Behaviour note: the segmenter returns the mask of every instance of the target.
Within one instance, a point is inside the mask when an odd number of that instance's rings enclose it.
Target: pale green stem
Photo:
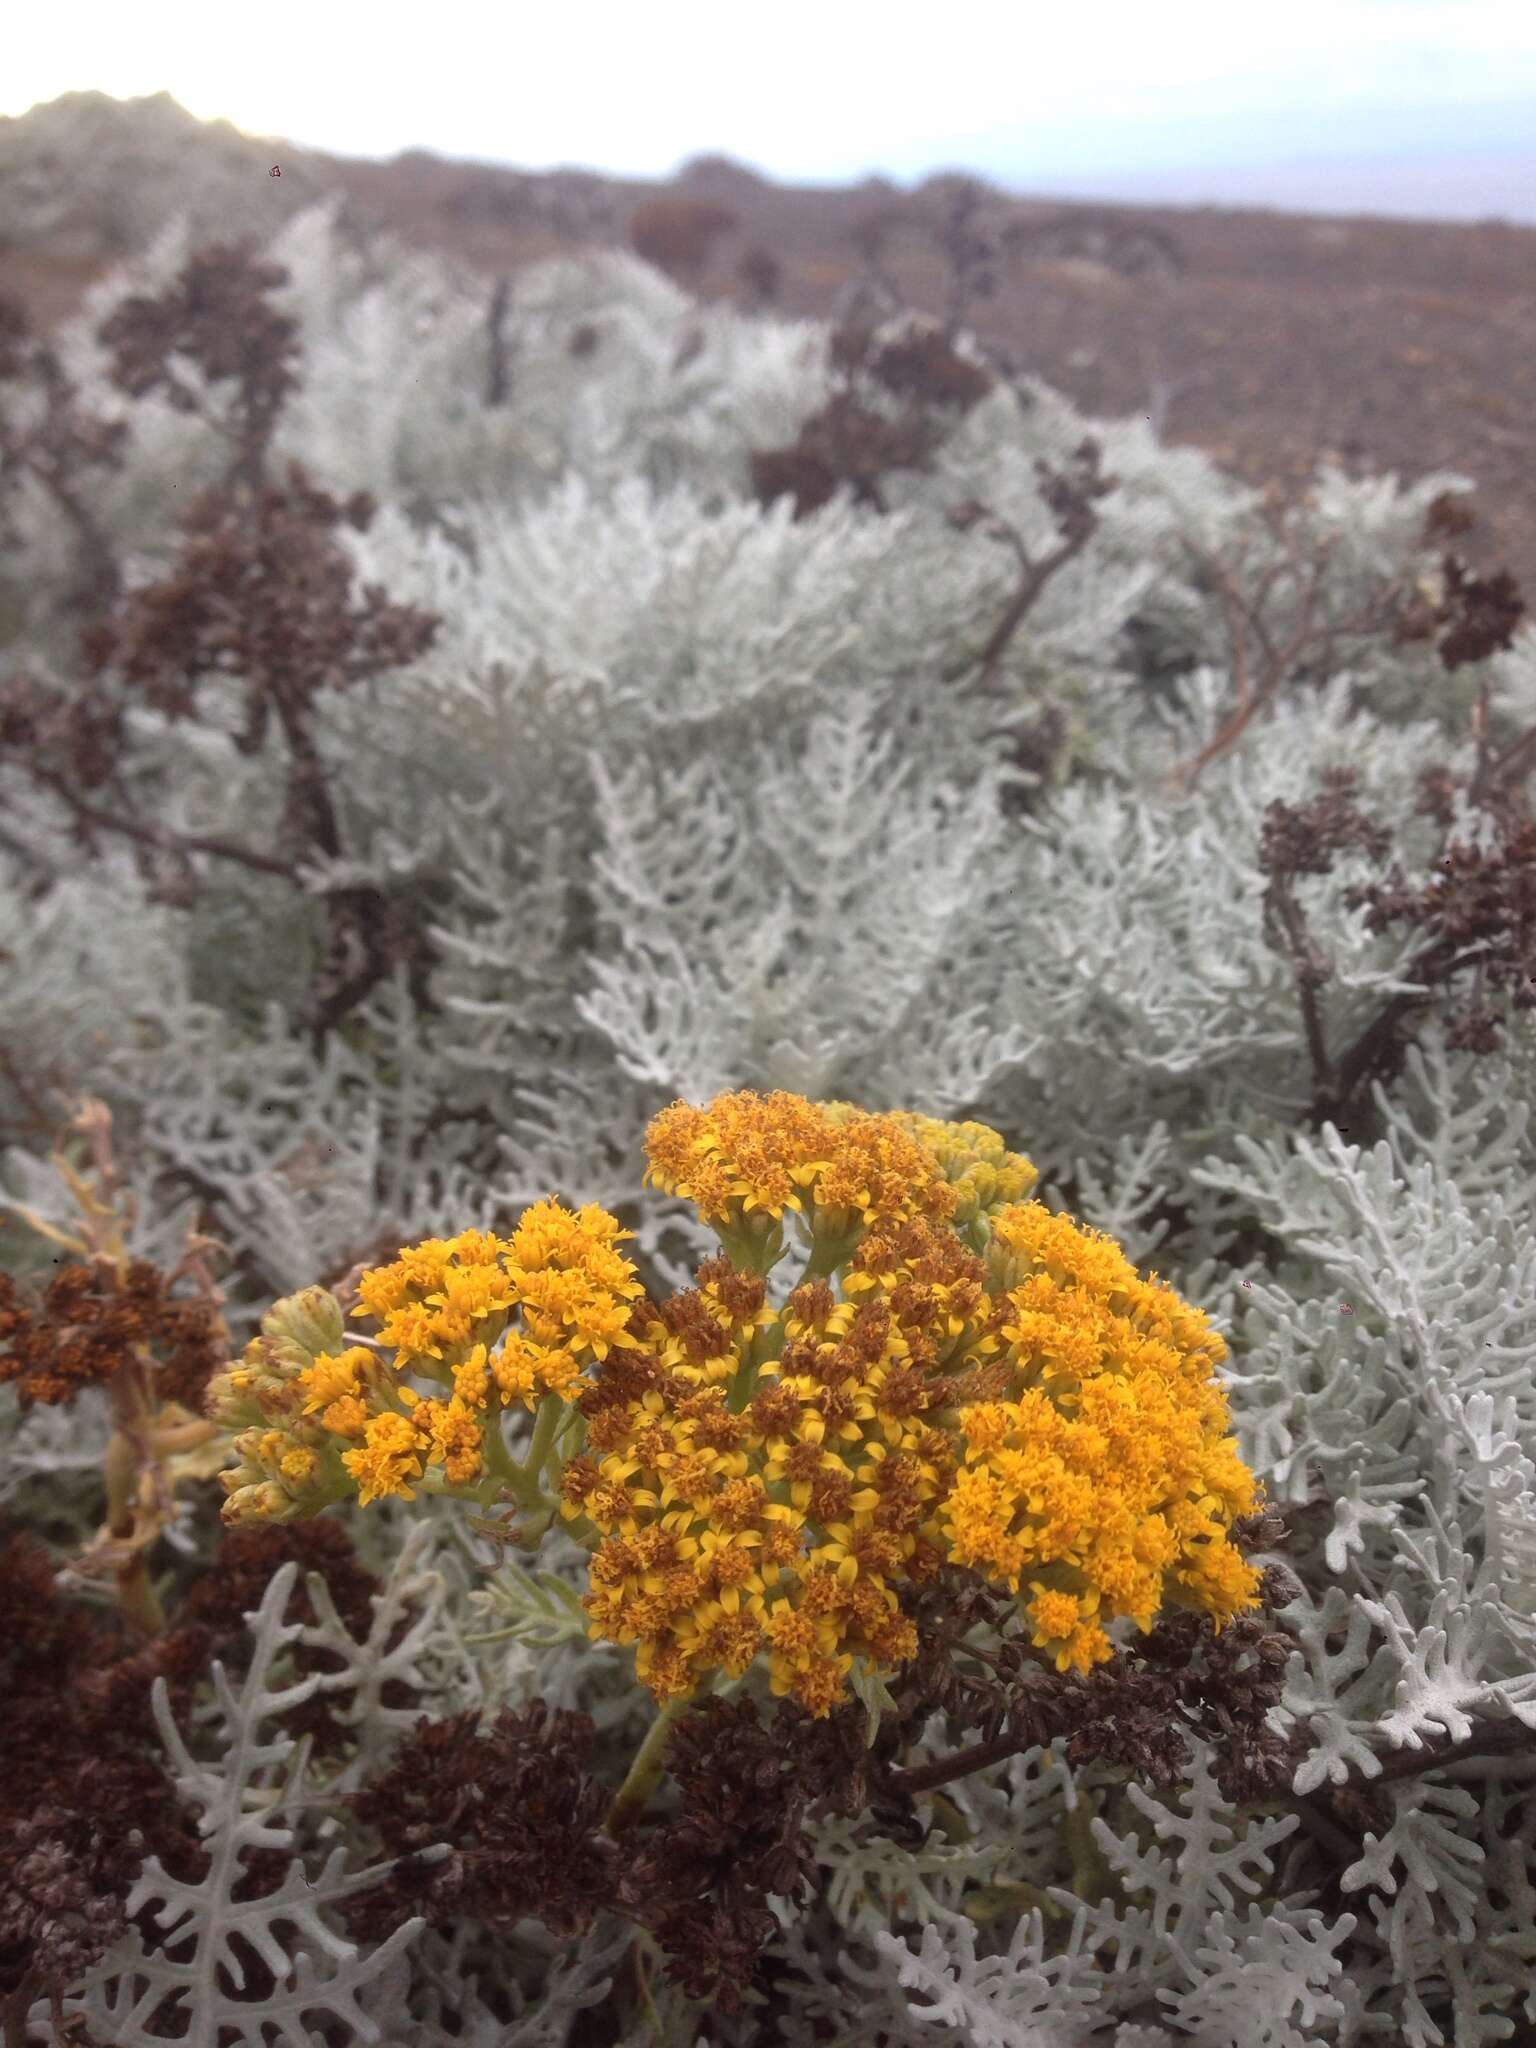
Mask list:
[[[820,1281],[830,1280],[849,1261],[856,1246],[850,1246],[846,1242],[823,1244],[813,1243],[804,1268],[795,1284],[799,1286]]]
[[[694,1702],[696,1693],[671,1701],[660,1710],[632,1762],[627,1775],[612,1803],[604,1824],[609,1835],[617,1834],[634,1820],[644,1807],[662,1773],[665,1748],[674,1723]]]
[[[563,1466],[578,1450],[584,1439],[584,1417],[579,1408],[572,1406],[567,1409],[565,1417],[557,1433],[555,1443],[555,1454]]]
[[[523,1469],[537,1486],[557,1430],[566,1413],[566,1405],[561,1396],[555,1393],[547,1393],[539,1409],[529,1450]]]
[[[494,1416],[484,1431],[485,1461],[488,1476],[483,1490],[492,1495],[499,1485],[511,1491],[522,1507],[537,1511],[548,1505],[535,1472],[529,1472],[512,1457],[501,1428],[499,1416]]]
[[[759,1361],[757,1354],[759,1331],[754,1331],[752,1336],[742,1348],[737,1368],[728,1385],[726,1403],[729,1413],[740,1414],[744,1412],[753,1394]]]

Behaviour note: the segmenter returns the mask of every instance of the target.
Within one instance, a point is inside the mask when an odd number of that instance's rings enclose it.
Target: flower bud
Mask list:
[[[287,1521],[300,1518],[304,1511],[298,1503],[292,1500],[276,1482],[265,1481],[260,1483],[242,1485],[230,1493],[223,1506],[222,1519],[229,1525],[257,1522]],[[223,1474],[225,1481],[235,1475]]]
[[[294,1370],[310,1367],[318,1355],[343,1349],[344,1321],[337,1299],[321,1286],[310,1286],[278,1302],[262,1319],[262,1331],[271,1343],[281,1364]]]

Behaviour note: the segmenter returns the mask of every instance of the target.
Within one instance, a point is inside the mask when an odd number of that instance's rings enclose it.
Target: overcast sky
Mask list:
[[[665,177],[690,155],[720,151],[785,181],[843,183],[880,171],[907,184],[937,169],[968,168],[1012,189],[1349,208],[1361,173],[1389,211],[1499,212],[1536,221],[1536,0],[1285,0],[1264,9],[1221,0],[987,0],[902,10],[861,0],[778,0],[748,7],[721,0],[593,0],[570,10],[546,0],[446,0],[395,11],[338,0],[211,7],[206,0],[40,6],[35,3],[6,23],[0,114],[87,87],[126,97],[168,90],[194,114],[343,155],[385,157],[409,147],[533,168],[576,165],[623,175]]]

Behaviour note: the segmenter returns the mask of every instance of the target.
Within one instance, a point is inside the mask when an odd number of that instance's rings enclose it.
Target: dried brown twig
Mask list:
[[[197,1412],[206,1378],[229,1347],[220,1292],[207,1266],[217,1240],[192,1232],[177,1270],[164,1276],[125,1249],[134,1214],[133,1197],[120,1188],[107,1105],[86,1097],[72,1124],[87,1140],[94,1177],[89,1181],[60,1150],[52,1163],[71,1191],[80,1219],[75,1231],[61,1230],[20,1204],[17,1211],[34,1230],[80,1260],[56,1268],[40,1311],[24,1307],[12,1283],[0,1276],[0,1337],[10,1349],[0,1359],[0,1381],[14,1381],[24,1402],[72,1403],[83,1385],[106,1385],[115,1427],[105,1456],[106,1518],[95,1540],[70,1561],[69,1572],[81,1582],[113,1584],[121,1611],[135,1627],[152,1636],[165,1622],[148,1571],[148,1553],[175,1517],[171,1461],[213,1443],[218,1431]],[[196,1282],[196,1298],[173,1302],[170,1290],[185,1276]]]
[[[339,501],[314,485],[296,462],[282,486],[267,479],[270,443],[282,405],[296,384],[296,324],[268,301],[286,274],[237,246],[201,251],[163,294],[130,298],[106,321],[101,338],[114,352],[114,377],[134,397],[159,389],[180,410],[206,412],[207,398],[184,382],[182,359],[194,362],[208,386],[234,385],[226,417],[212,421],[235,445],[229,476],[192,505],[179,561],[165,579],[127,593],[81,639],[93,686],[67,693],[18,674],[0,686],[0,746],[36,785],[63,805],[82,844],[107,831],[173,863],[169,874],[145,870],[166,899],[186,903],[197,895],[199,855],[284,880],[302,893],[306,866],[343,857],[346,841],[317,732],[322,692],[365,682],[416,659],[430,647],[441,621],[368,585],[354,605],[352,562],[332,534],[341,523],[366,532],[377,508],[365,492]],[[210,685],[244,693],[233,746],[254,755],[276,734],[285,754],[286,784],[280,816],[265,822],[265,845],[176,830],[146,813],[127,787],[128,711],[136,699],[176,722],[204,717]],[[405,963],[421,1000],[430,953],[420,891],[349,884],[323,897],[330,949],[302,1017],[317,1045],[396,963]]]
[[[1489,731],[1489,681],[1485,670],[1471,717],[1477,758],[1463,792],[1468,808],[1482,812],[1492,826],[1492,843],[1474,845],[1451,838],[1458,781],[1443,765],[1431,764],[1421,772],[1419,810],[1442,827],[1432,880],[1411,888],[1395,859],[1383,879],[1347,888],[1344,905],[1367,910],[1367,928],[1379,934],[1395,924],[1416,926],[1424,940],[1403,971],[1418,987],[1390,996],[1352,1044],[1336,1057],[1330,1054],[1318,997],[1334,969],[1309,929],[1294,886],[1300,876],[1325,874],[1346,847],[1363,851],[1379,866],[1392,850],[1392,834],[1361,811],[1355,801],[1356,773],[1338,766],[1323,773],[1321,794],[1304,804],[1270,803],[1261,830],[1259,865],[1268,878],[1264,898],[1265,938],[1291,961],[1313,1078],[1310,1124],[1365,1129],[1367,1091],[1374,1082],[1388,1083],[1402,1067],[1409,1020],[1470,967],[1475,977],[1470,1002],[1446,1019],[1446,1044],[1483,1054],[1501,1043],[1501,1021],[1492,996],[1508,990],[1517,1011],[1536,1007],[1536,831],[1523,785],[1536,761],[1536,726],[1495,754]],[[1476,662],[1509,645],[1524,606],[1508,573],[1474,578],[1453,554],[1445,556],[1443,593],[1433,606],[1420,602],[1396,623],[1399,639],[1439,638],[1438,649],[1447,671]],[[1425,540],[1461,530],[1472,516],[1443,497],[1431,508]]]
[[[1444,632],[1437,646],[1446,669],[1454,669],[1509,645],[1524,604],[1507,572],[1480,579],[1453,553],[1442,557],[1440,600],[1430,606],[1419,570],[1413,563],[1382,581],[1346,616],[1333,620],[1322,615],[1324,584],[1339,537],[1333,533],[1307,534],[1303,507],[1289,504],[1274,486],[1263,501],[1264,526],[1282,551],[1249,589],[1243,579],[1257,534],[1246,534],[1232,561],[1220,559],[1184,535],[1181,543],[1221,610],[1237,698],[1230,715],[1201,752],[1174,772],[1175,793],[1187,796],[1209,762],[1230,751],[1253,720],[1288,682],[1301,679],[1321,685],[1339,669],[1342,643],[1387,634],[1398,644]],[[1444,493],[1429,508],[1423,537],[1426,546],[1470,526],[1475,515]],[[1271,594],[1283,583],[1291,593],[1287,606],[1271,605]],[[1527,763],[1536,749],[1536,736],[1520,742]]]
[[[876,318],[851,318],[833,333],[830,355],[837,382],[827,405],[804,421],[794,442],[784,447],[752,451],[751,471],[754,494],[765,507],[781,496],[793,497],[797,520],[828,504],[840,487],[849,487],[856,502],[885,511],[879,480],[890,469],[925,469],[956,420],[993,388],[993,375],[961,353],[933,325],[909,324],[907,331],[881,340]],[[902,401],[896,418],[872,402],[881,393]]]
[[[1019,583],[978,657],[964,657],[943,674],[945,684],[955,684],[974,672],[982,688],[994,688],[1008,644],[1051,580],[1083,549],[1097,526],[1093,503],[1114,489],[1118,479],[1100,473],[1101,445],[1088,436],[1074,452],[1074,473],[1062,473],[1039,459],[1035,465],[1045,499],[1063,536],[1058,546],[1038,560],[1031,558],[1014,526],[977,501],[966,501],[949,509],[947,517],[952,527],[966,533],[979,525],[986,537],[1009,546],[1019,563]]]

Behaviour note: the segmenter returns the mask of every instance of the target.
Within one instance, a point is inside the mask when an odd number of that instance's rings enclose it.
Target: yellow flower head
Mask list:
[[[953,1386],[937,1368],[939,1349],[997,1344],[981,1327],[981,1261],[941,1224],[913,1218],[864,1239],[871,1260],[887,1236],[902,1246],[869,1281],[868,1298],[838,1302],[826,1282],[806,1283],[777,1314],[766,1308],[764,1278],[713,1259],[699,1268],[699,1288],[674,1298],[646,1330],[667,1391],[640,1372],[617,1373],[588,1422],[588,1454],[568,1462],[561,1483],[563,1514],[590,1520],[603,1538],[594,1555],[588,1611],[600,1637],[637,1646],[637,1670],[659,1699],[714,1669],[733,1672],[763,1653],[772,1686],[822,1716],[847,1695],[846,1676],[856,1655],[892,1664],[916,1653],[917,1642],[895,1594],[957,1463],[927,1417]],[[743,1350],[762,1344],[756,1395],[741,1409],[726,1402]]]
[[[469,1484],[483,1472],[483,1426],[479,1416],[457,1397],[448,1404],[425,1400],[414,1408],[411,1420],[418,1430],[425,1429],[430,1437],[429,1463],[442,1465],[451,1484]]]
[[[838,1213],[866,1226],[916,1215],[948,1218],[957,1202],[934,1157],[894,1117],[855,1110],[846,1105],[821,1106],[783,1090],[763,1098],[745,1089],[720,1095],[702,1109],[679,1101],[653,1118],[646,1131],[646,1184],[690,1200],[707,1223],[736,1228],[756,1215],[778,1222],[787,1212],[806,1213],[808,1206]]]
[[[298,1381],[305,1414],[327,1407],[345,1397],[357,1397],[360,1392],[360,1375],[366,1373],[372,1363],[372,1355],[364,1346],[355,1346],[335,1355],[323,1353],[316,1357],[312,1365],[300,1373]]]
[[[535,1202],[506,1239],[476,1230],[411,1246],[359,1283],[360,1314],[377,1317],[393,1366],[344,1339],[339,1307],[319,1289],[277,1305],[256,1344],[218,1382],[214,1411],[244,1428],[225,1484],[230,1518],[294,1518],[345,1496],[414,1498],[412,1482],[471,1489],[485,1502],[507,1481],[534,1505],[551,1470],[559,1512],[592,1551],[586,1609],[592,1638],[635,1647],[637,1672],[659,1701],[685,1698],[710,1671],[741,1675],[761,1655],[772,1687],[821,1717],[844,1697],[855,1658],[886,1670],[918,1653],[900,1590],[933,1581],[947,1560],[980,1571],[1013,1593],[1033,1644],[1060,1670],[1085,1671],[1114,1652],[1107,1628],[1123,1619],[1146,1631],[1170,1603],[1226,1621],[1254,1604],[1259,1574],[1230,1543],[1231,1524],[1257,1504],[1215,1374],[1227,1351],[1206,1317],[1154,1276],[1143,1279],[1114,1241],[1030,1200],[1036,1169],[989,1127],[743,1090],[663,1110],[646,1129],[647,1184],[693,1202],[726,1254],[700,1265],[696,1284],[658,1305],[618,1246],[630,1233],[600,1207]],[[511,1472],[500,1430],[507,1407],[539,1410],[537,1471]],[[769,1307],[767,1279],[797,1213],[810,1255],[782,1309]]]
[[[1146,1630],[1166,1601],[1204,1607],[1223,1622],[1255,1603],[1259,1572],[1230,1547],[1228,1522],[1254,1508],[1257,1488],[1228,1435],[1226,1396],[1211,1376],[1226,1347],[1205,1316],[1155,1280],[1142,1280],[1114,1242],[1032,1202],[998,1212],[988,1262],[1001,1313],[1014,1399],[979,1401],[958,1411],[966,1461],[938,1517],[953,1560],[986,1570],[1018,1592],[1026,1578],[1034,1595],[1025,1609],[1036,1641],[1062,1669],[1085,1670],[1114,1651],[1102,1622],[1127,1615]]]
[[[382,1319],[382,1342],[394,1350],[396,1369],[415,1368],[452,1385],[471,1406],[484,1406],[495,1391],[505,1402],[526,1401],[531,1407],[550,1387],[566,1388],[585,1363],[636,1341],[628,1331],[630,1304],[645,1292],[632,1264],[616,1250],[617,1240],[633,1235],[595,1204],[573,1214],[552,1197],[525,1210],[510,1240],[475,1230],[405,1248],[393,1264],[361,1276],[358,1312]],[[505,1334],[504,1351],[493,1349]]]
[[[991,1220],[1004,1207],[1026,1201],[1038,1180],[1038,1171],[1024,1155],[1009,1151],[1000,1133],[976,1121],[946,1122],[911,1112],[892,1112],[892,1118],[924,1147],[955,1191],[957,1202],[951,1222],[977,1250],[984,1246]]]
[[[408,1481],[421,1476],[427,1443],[412,1420],[391,1410],[373,1417],[366,1426],[364,1446],[343,1454],[342,1462],[358,1482],[360,1503],[366,1506],[373,1500],[394,1493],[408,1500],[416,1498]]]

